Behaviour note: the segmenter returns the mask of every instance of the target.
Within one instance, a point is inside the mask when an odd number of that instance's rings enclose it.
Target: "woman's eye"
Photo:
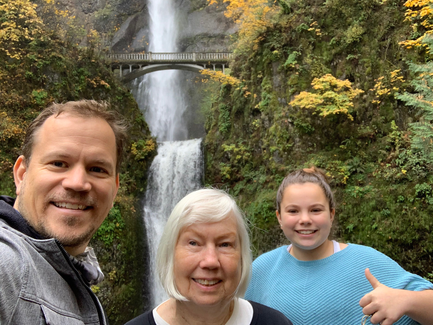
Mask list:
[[[287,212],[292,214],[297,212],[297,210],[290,209],[292,210],[288,210]]]
[[[224,247],[229,247],[232,245],[230,243],[226,242],[224,243],[223,243],[219,246]]]
[[[192,246],[197,246],[197,242],[195,241],[191,241],[193,240],[189,241],[189,243],[188,244]]]

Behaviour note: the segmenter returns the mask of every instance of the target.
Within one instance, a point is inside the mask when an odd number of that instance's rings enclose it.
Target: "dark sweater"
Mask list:
[[[276,310],[255,302],[249,301],[253,308],[253,317],[250,325],[292,325],[292,322],[285,317],[282,313]],[[124,325],[157,325],[153,317],[152,310],[149,311],[144,313],[130,321]]]

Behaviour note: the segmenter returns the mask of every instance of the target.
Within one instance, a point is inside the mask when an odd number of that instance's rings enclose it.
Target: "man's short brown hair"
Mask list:
[[[121,163],[123,159],[123,152],[127,137],[127,128],[125,120],[116,111],[110,110],[108,103],[103,101],[87,100],[81,100],[77,101],[70,101],[62,104],[54,103],[47,107],[39,114],[37,118],[32,121],[27,129],[22,149],[22,154],[24,157],[27,164],[28,164],[31,158],[33,148],[35,139],[35,135],[49,117],[54,116],[58,116],[63,113],[70,113],[74,115],[85,117],[92,117],[101,118],[107,122],[114,132],[116,143],[116,156],[117,160],[116,165],[116,173],[119,173]]]

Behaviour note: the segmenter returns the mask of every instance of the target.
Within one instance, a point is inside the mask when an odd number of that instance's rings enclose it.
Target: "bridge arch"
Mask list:
[[[146,53],[141,53],[107,54],[106,59],[109,63],[112,70],[119,69],[119,76],[123,82],[127,82],[146,74],[157,71],[174,69],[198,72],[209,67],[211,69],[216,70],[216,66],[221,67],[222,71],[228,66],[230,60],[233,56],[232,53],[223,52],[211,53],[188,53],[184,52],[178,53],[155,53],[150,52]]]
[[[139,77],[149,73],[164,70],[174,70],[172,69],[199,72],[206,68],[202,66],[193,64],[153,64],[136,69],[123,75],[123,72],[121,79],[124,82],[128,82]]]

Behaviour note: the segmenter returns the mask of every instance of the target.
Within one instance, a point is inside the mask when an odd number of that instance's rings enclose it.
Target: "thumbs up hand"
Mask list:
[[[365,276],[371,285],[373,290],[364,296],[359,303],[362,308],[365,315],[372,315],[369,321],[373,324],[390,325],[399,320],[405,313],[406,304],[405,299],[405,290],[395,289],[389,288],[378,281],[372,274],[368,268],[365,271]]]

